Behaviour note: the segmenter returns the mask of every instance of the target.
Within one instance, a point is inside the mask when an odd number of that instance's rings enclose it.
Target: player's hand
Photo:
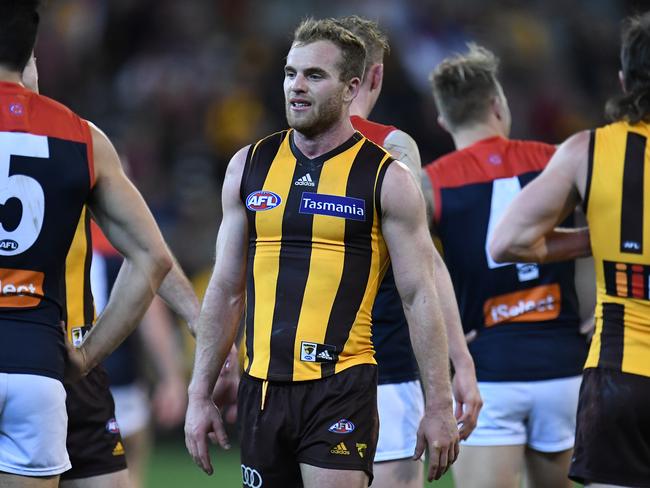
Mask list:
[[[417,434],[417,441],[413,460],[419,459],[427,447],[429,452],[429,468],[427,476],[427,481],[437,480],[445,473],[457,458],[459,451],[459,435],[458,430],[451,406],[447,406],[426,412],[420,423]]]
[[[218,443],[223,449],[229,449],[230,445],[223,424],[219,410],[207,396],[190,396],[189,399],[185,422],[185,440],[186,446],[195,463],[205,472],[209,475],[213,474],[213,469],[209,454],[208,437],[214,443]]]
[[[173,376],[162,380],[156,385],[152,400],[152,404],[154,416],[158,425],[168,429],[175,427],[180,424],[183,420],[187,405],[186,383],[180,376]]]
[[[240,378],[239,371],[237,349],[235,345],[233,345],[228,355],[215,385],[212,396],[213,401],[218,408],[223,412],[225,421],[232,424],[237,421],[237,396]]]
[[[73,383],[79,380],[88,373],[88,364],[85,351],[82,347],[76,348],[67,338],[66,326],[64,322],[59,323],[64,330],[64,340],[66,351],[66,356],[64,378],[66,383]]]
[[[456,403],[454,413],[459,429],[459,435],[461,440],[466,440],[474,429],[476,427],[478,416],[483,404],[478,387],[473,361],[470,366],[464,366],[460,368],[456,368],[452,383],[452,392]]]

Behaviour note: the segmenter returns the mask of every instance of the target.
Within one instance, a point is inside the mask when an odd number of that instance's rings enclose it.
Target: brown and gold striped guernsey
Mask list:
[[[293,130],[286,130],[272,135],[260,141],[249,150],[239,192],[247,210],[249,237],[244,369],[252,377],[280,381],[301,381],[326,377],[358,364],[375,364],[371,333],[371,310],[382,278],[389,264],[389,258],[380,225],[380,195],[383,178],[392,159],[388,153],[356,132],[346,143],[315,159],[306,158],[293,143]]]
[[[585,367],[601,367],[650,377],[650,242],[646,237],[650,237],[650,199],[646,200],[645,195],[650,189],[650,172],[646,166],[650,163],[649,126],[643,123],[631,125],[621,121],[595,130],[591,133],[589,167],[585,203],[596,270],[597,288],[597,303],[595,313],[595,332]]]
[[[95,318],[95,312],[90,281],[90,269],[92,258],[92,244],[90,226],[90,218],[88,210],[84,207],[66,258],[65,271],[65,316],[68,339],[74,344],[78,344],[81,339],[80,331],[85,333],[93,323]]]

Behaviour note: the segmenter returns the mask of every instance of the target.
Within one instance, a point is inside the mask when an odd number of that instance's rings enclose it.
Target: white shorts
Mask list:
[[[123,439],[146,429],[150,419],[150,412],[149,399],[145,389],[140,383],[134,383],[133,384],[117,386],[111,386],[110,390],[113,396],[115,405],[115,417]]]
[[[377,462],[397,460],[412,457],[415,450],[418,427],[424,412],[424,398],[419,379],[414,381],[392,384],[378,384],[378,408],[380,425],[378,443],[374,461]]]
[[[581,376],[529,382],[479,382],[478,386],[484,403],[478,419],[477,427],[463,444],[474,446],[526,445],[535,450],[542,452],[559,452],[572,448],[574,443],[577,407]]]
[[[65,405],[66,395],[64,387],[60,381],[44,376],[28,374],[0,373],[0,471],[23,476],[54,476],[62,473],[71,467],[66,448],[67,424],[68,420]]]

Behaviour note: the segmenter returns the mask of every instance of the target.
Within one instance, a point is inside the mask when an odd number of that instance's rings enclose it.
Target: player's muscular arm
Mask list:
[[[124,257],[125,261],[116,281],[107,306],[83,344],[81,353],[85,356],[86,372],[100,362],[132,332],[147,309],[162,280],[171,268],[172,261],[155,222],[142,197],[125,175],[114,147],[100,130],[91,125],[96,182],[88,205],[95,219],[109,240]]]
[[[388,168],[384,181],[381,194],[382,212],[382,231],[390,253],[396,285],[402,299],[414,350],[421,374],[426,400],[425,414],[420,425],[415,455],[419,457],[427,446],[430,453],[429,479],[438,479],[455,460],[458,450],[458,433],[452,413],[451,391],[448,364],[448,353],[445,329],[442,321],[440,301],[435,288],[433,247],[426,224],[424,202],[415,178],[403,164],[395,162]]]
[[[224,448],[229,447],[220,415],[213,403],[211,397],[215,383],[235,338],[244,307],[248,229],[245,209],[240,199],[239,189],[248,148],[244,148],[233,157],[228,167],[222,191],[223,217],[217,240],[215,266],[203,302],[197,326],[197,342],[192,379],[188,390],[189,400],[185,427],[186,445],[195,462],[209,475],[213,472],[208,452],[207,436],[215,437]]]
[[[490,252],[496,261],[550,262],[587,256],[591,253],[588,229],[554,229],[573,210],[584,194],[588,156],[589,132],[582,132],[573,136],[560,146],[543,172],[523,189],[512,202],[496,228],[490,246]]]
[[[169,252],[173,262],[172,268],[166,276],[158,290],[158,294],[176,314],[186,322],[192,335],[196,337],[196,322],[198,318],[200,306],[198,299],[191,284],[174,256]]]

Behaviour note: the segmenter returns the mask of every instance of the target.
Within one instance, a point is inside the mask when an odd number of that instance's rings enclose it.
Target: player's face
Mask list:
[[[288,54],[285,69],[284,86],[286,115],[289,126],[309,137],[322,133],[343,118],[347,104],[345,103],[347,86],[340,78],[341,51],[336,45],[328,41],[318,41],[307,45],[293,45]]]

